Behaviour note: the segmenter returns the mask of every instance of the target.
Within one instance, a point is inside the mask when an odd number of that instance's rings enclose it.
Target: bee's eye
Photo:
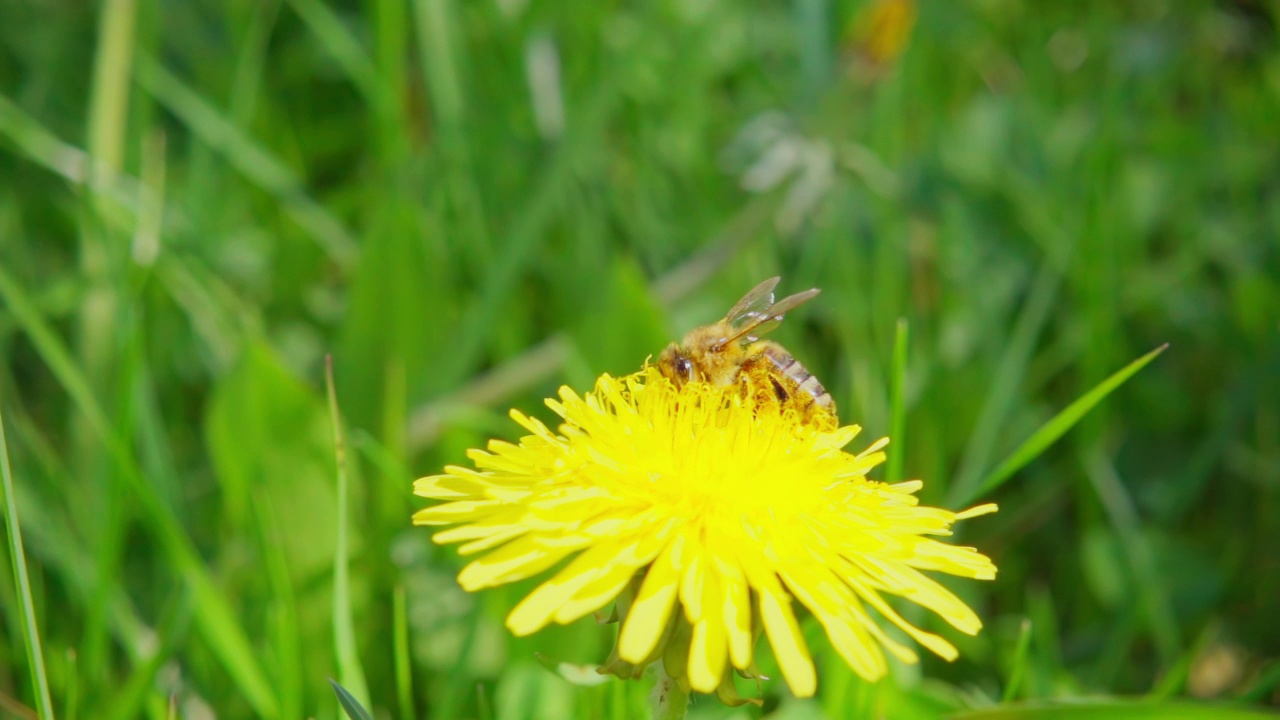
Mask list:
[[[692,363],[686,358],[681,357],[676,361],[675,365],[678,375],[687,380],[691,381],[693,378],[693,370]]]

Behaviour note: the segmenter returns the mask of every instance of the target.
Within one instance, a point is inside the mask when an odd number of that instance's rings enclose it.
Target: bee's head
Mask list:
[[[695,380],[697,373],[693,362],[682,352],[677,344],[671,343],[660,353],[657,365],[658,369],[661,374],[678,386]]]

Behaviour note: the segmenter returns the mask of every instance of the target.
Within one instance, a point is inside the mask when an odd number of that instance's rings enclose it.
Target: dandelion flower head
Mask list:
[[[834,648],[857,674],[874,681],[887,673],[886,651],[906,662],[917,661],[916,653],[884,632],[876,614],[937,655],[953,660],[958,651],[943,637],[915,628],[884,599],[894,594],[933,611],[962,633],[976,634],[982,623],[969,607],[922,570],[980,579],[994,579],[996,566],[976,549],[940,543],[955,521],[996,510],[988,504],[959,513],[918,505],[919,481],[888,484],[867,480],[866,473],[884,460],[885,438],[855,454],[843,450],[859,432],[858,426],[826,427],[806,423],[791,409],[746,400],[753,394],[694,381],[677,387],[651,368],[620,379],[603,375],[585,396],[564,387],[548,405],[563,421],[557,432],[516,410],[510,414],[529,433],[516,444],[496,440],[469,455],[476,469],[454,466],[415,482],[416,494],[445,502],[415,513],[415,524],[450,527],[435,532],[435,543],[461,543],[460,554],[474,557],[457,578],[468,592],[522,580],[564,564],[512,609],[505,623],[516,635],[528,635],[551,623],[570,623],[617,600],[621,624],[615,658],[639,670],[661,657],[670,666],[674,655],[682,683],[703,693],[731,687],[731,671],[751,672],[756,636],[763,630],[789,688],[800,697],[816,690],[815,668],[797,621],[796,601],[818,620]]]

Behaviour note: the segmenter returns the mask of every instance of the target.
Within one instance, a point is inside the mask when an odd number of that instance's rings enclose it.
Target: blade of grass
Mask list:
[[[270,39],[280,16],[281,4],[278,0],[254,4],[252,15],[244,25],[241,47],[234,61],[228,103],[228,117],[238,127],[247,126],[252,120],[265,80]]]
[[[65,690],[65,699],[63,705],[65,720],[77,720],[79,701],[79,672],[76,652],[74,648],[68,648],[66,653]]]
[[[74,347],[81,370],[94,390],[101,393],[114,385],[127,362],[118,360],[115,349],[125,330],[120,326],[125,309],[115,268],[127,247],[126,233],[113,232],[107,219],[114,208],[108,200],[92,192],[82,196],[83,209],[79,216],[78,265],[82,290],[75,319]],[[93,68],[94,75],[88,110],[86,148],[97,166],[118,173],[123,165],[128,136],[128,115],[137,4],[136,0],[108,0],[102,3]],[[117,580],[124,555],[123,541],[130,511],[106,483],[96,482],[87,485],[87,506],[92,508],[93,521],[83,523],[91,534],[97,574],[95,595],[105,595]],[[109,661],[106,607],[96,603],[87,608],[82,646],[87,673],[99,676]],[[104,467],[102,447],[91,439],[94,433],[83,416],[71,417],[72,458],[81,469]]]
[[[805,107],[812,107],[822,95],[825,88],[830,81],[831,69],[835,66],[830,39],[834,32],[830,25],[834,10],[826,0],[799,0],[793,4],[797,39],[797,48],[800,54],[798,85],[799,103]]]
[[[384,161],[390,167],[403,161],[412,131],[404,111],[402,93],[408,84],[407,52],[410,24],[408,16],[410,8],[400,0],[376,0],[372,9],[374,32],[375,61],[382,83],[388,94],[389,104],[386,108],[376,135]]]
[[[966,505],[998,488],[1015,473],[1037,457],[1054,442],[1073,427],[1085,414],[1169,347],[1167,343],[1142,356],[1116,372],[1065,408],[1042,426],[1017,448],[1014,452],[971,491],[953,498],[952,506]]]
[[[96,192],[110,196],[123,206],[136,209],[139,185],[136,179],[125,176],[119,176],[108,167],[98,164],[82,149],[62,140],[26,113],[8,97],[0,95],[0,133],[9,138],[28,159],[76,185],[86,185]]]
[[[130,86],[129,78],[134,44],[134,35],[137,0],[106,0],[101,9],[97,49],[94,64],[94,82],[89,111],[88,151],[100,162],[114,169],[120,168],[123,160],[127,104]]]
[[[405,444],[406,419],[408,414],[405,364],[399,356],[394,356],[386,364],[383,398],[382,434],[385,451],[396,460],[395,465],[403,467],[406,455]],[[382,483],[377,493],[380,503],[383,522],[388,529],[397,528],[406,511],[404,485],[408,473],[398,472],[393,474],[383,471]]]
[[[290,578],[285,540],[269,493],[260,489],[254,496],[254,505],[262,550],[272,595],[273,639],[276,649],[277,675],[280,689],[281,717],[286,718],[303,716],[304,692],[301,665],[301,645],[297,603]]]
[[[332,356],[327,356],[325,366],[328,403],[334,439],[337,483],[337,524],[334,563],[333,615],[333,630],[338,667],[343,686],[350,687],[350,694],[367,702],[369,695],[364,673],[359,659],[351,610],[348,547],[347,537],[348,517],[348,476],[346,470],[346,448],[334,382]]]
[[[97,602],[107,606],[107,615],[115,639],[134,663],[145,663],[155,649],[154,640],[156,631],[142,622],[122,589],[116,586],[107,598],[94,593],[92,552],[80,547],[69,519],[50,508],[33,502],[26,502],[27,532],[32,552],[41,557],[44,567],[51,573],[55,573],[83,606]],[[43,467],[39,483],[66,474],[68,470],[49,443],[29,419],[19,412],[9,416],[24,444]],[[80,661],[81,652],[68,647],[66,666],[61,676],[66,677],[63,717],[67,720],[76,718],[80,693],[78,681],[85,676]]]
[[[952,486],[947,495],[947,506],[958,507],[970,501],[962,499],[980,496],[974,489],[980,484],[981,472],[987,464],[999,437],[1001,428],[1012,406],[1035,347],[1035,342],[1048,318],[1061,283],[1061,273],[1054,262],[1046,259],[1031,284],[1029,297],[1018,314],[1013,333],[1001,356],[998,367],[993,377],[993,386],[986,395],[973,432],[968,441]]]
[[[951,720],[1187,720],[1259,720],[1276,717],[1273,713],[1255,709],[1221,704],[1182,702],[1158,703],[1139,702],[1122,699],[1103,698],[1090,700],[1074,700],[1068,703],[1044,702],[1019,703],[955,713],[947,717]]]
[[[336,695],[343,710],[351,720],[373,720],[372,716],[354,696],[341,685],[330,678],[330,683]]]
[[[492,334],[484,329],[495,327],[503,304],[518,285],[516,279],[542,245],[549,226],[557,220],[567,198],[573,193],[580,165],[593,149],[592,141],[604,133],[622,97],[616,78],[609,76],[586,93],[562,144],[556,147],[547,161],[535,191],[522,205],[504,233],[503,251],[484,263],[478,297],[465,308],[457,325],[461,328],[451,352],[444,357],[437,376],[444,387],[461,383],[474,368]],[[449,25],[453,4],[447,0],[420,0],[415,5],[422,37],[425,75],[439,74],[442,87],[431,88],[441,126],[442,153],[469,157],[463,127],[449,131],[450,124],[466,121],[465,97],[450,84],[457,84],[452,48],[447,37],[441,35]],[[475,209],[474,179],[460,169],[454,179],[456,194],[466,208]],[[482,243],[487,234],[481,221],[468,234]],[[458,250],[484,255],[488,249],[473,250],[464,246]]]
[[[166,137],[163,131],[155,130],[147,135],[142,146],[141,179],[150,192],[144,193],[131,248],[131,255],[134,262],[142,266],[151,266],[160,252],[163,229],[166,169],[165,155],[166,149]]]
[[[16,587],[19,594],[19,612],[23,625],[24,645],[40,720],[54,720],[53,708],[44,661],[36,615],[19,521],[17,502],[4,427],[3,411],[0,407],[0,483],[5,509],[7,536]]]
[[[493,235],[477,175],[479,164],[473,151],[473,133],[469,131],[467,84],[464,77],[467,61],[467,44],[459,41],[465,34],[459,20],[459,9],[453,0],[413,0],[414,22],[419,39],[420,63],[430,101],[433,118],[438,128],[431,141],[442,161],[439,180],[449,203],[457,214],[457,228],[453,234],[464,240],[453,247],[463,265],[486,266],[494,262]],[[509,232],[509,248],[515,249],[526,245],[519,230]],[[497,258],[498,266],[508,262],[505,253]],[[538,207],[542,203],[535,198],[533,204]],[[561,194],[559,189],[547,197]]]
[[[373,61],[347,29],[340,18],[325,4],[317,0],[289,0],[290,4],[320,42],[322,47],[338,64],[363,96],[368,104],[380,116],[384,116],[392,105],[390,91],[385,85]]]
[[[64,141],[25,112],[6,96],[0,94],[0,136],[8,137],[24,157],[76,186],[87,188],[100,199],[110,199],[120,208],[135,216],[144,212],[155,203],[156,199],[148,196],[150,191],[138,178],[116,170],[96,160],[79,147]],[[166,207],[165,222],[182,216]],[[105,219],[114,223],[120,223],[119,213],[106,213]],[[129,226],[115,226],[117,230],[133,231],[132,219],[125,218]]]
[[[409,647],[408,624],[405,591],[403,585],[396,585],[393,596],[394,646],[395,675],[397,698],[402,720],[414,720],[417,716],[414,707],[412,691],[412,671]]]
[[[4,269],[0,266],[0,298],[35,347],[40,357],[86,419],[90,427],[107,448],[109,456],[126,484],[122,490],[132,494],[142,505],[137,515],[148,523],[169,561],[189,585],[193,594],[197,621],[203,635],[228,672],[236,681],[245,698],[259,715],[273,719],[279,713],[276,698],[255,657],[250,643],[222,591],[213,581],[194,544],[170,507],[162,502],[143,476],[127,442],[115,432],[83,373],[53,329],[41,315],[31,299]]]
[[[172,658],[180,640],[184,638],[190,617],[191,601],[190,594],[181,591],[166,603],[156,627],[155,650],[148,660],[132,667],[129,678],[119,686],[110,703],[101,710],[103,720],[127,720],[141,716],[145,705],[155,691],[156,679],[164,664]]]
[[[438,699],[433,709],[441,717],[456,717],[459,713],[458,706],[465,702],[465,694],[466,669],[474,651],[481,620],[482,607],[477,603],[463,620],[465,629],[459,648],[454,657],[454,663],[445,677],[444,692]]]
[[[1199,634],[1194,642],[1181,655],[1178,661],[1161,677],[1156,685],[1145,697],[1153,701],[1168,701],[1184,691],[1188,677],[1197,659],[1201,657],[1212,641],[1221,636],[1220,622],[1210,622]]]
[[[445,135],[454,133],[464,120],[466,112],[465,98],[457,60],[461,56],[454,46],[461,36],[454,24],[455,9],[451,0],[417,0],[412,4],[419,33],[419,45],[421,52],[421,63],[434,111]]]
[[[1253,685],[1240,696],[1242,701],[1257,702],[1262,701],[1274,692],[1280,685],[1280,661],[1274,661],[1261,671]]]
[[[1059,616],[1054,596],[1048,588],[1040,585],[1032,585],[1028,590],[1025,600],[1033,632],[1032,645],[1030,653],[1035,671],[1024,680],[1029,686],[1027,693],[1037,697],[1045,697],[1056,691],[1063,679],[1068,677],[1068,682],[1075,682],[1064,668],[1062,642],[1063,633],[1060,629]]]
[[[0,691],[0,710],[8,713],[18,720],[40,720],[36,712],[22,703]]]
[[[139,82],[157,101],[174,114],[203,142],[223,154],[227,161],[250,181],[277,198],[289,216],[312,236],[331,260],[341,268],[348,268],[354,263],[358,253],[356,240],[338,219],[305,193],[301,182],[286,165],[234,125],[219,111],[148,55],[140,53],[136,62],[136,75]]]
[[[896,325],[893,356],[891,372],[890,406],[891,418],[889,436],[891,440],[889,447],[884,480],[889,483],[897,483],[903,479],[903,461],[905,446],[905,408],[904,397],[909,339],[909,326],[906,318],[899,318]]]
[[[1158,658],[1164,670],[1173,665],[1182,647],[1183,641],[1176,615],[1169,602],[1171,597],[1156,559],[1156,555],[1134,502],[1115,469],[1101,451],[1094,448],[1084,460],[1086,474],[1120,541],[1121,547],[1137,582],[1138,603],[1145,609],[1145,621],[1149,626]]]
[[[1001,703],[1009,703],[1016,698],[1021,687],[1022,681],[1027,669],[1032,624],[1029,618],[1024,618],[1020,624],[1013,662],[1008,681],[1001,696]]]
[[[96,165],[117,173],[122,169],[127,141],[129,96],[132,85],[130,77],[134,46],[137,0],[107,0],[102,3],[93,68],[94,76],[88,111],[88,132],[86,148]],[[87,376],[94,382],[107,382],[113,366],[112,347],[117,338],[116,325],[120,299],[111,277],[112,259],[117,256],[118,238],[104,230],[105,223],[99,221],[111,209],[105,201],[92,192],[88,198],[90,211],[81,217],[79,262],[84,284],[76,333],[78,353]],[[115,526],[124,516],[112,507],[114,498],[104,498],[102,534],[109,540],[100,544],[103,565],[109,572],[119,553],[112,540],[121,535]],[[72,429],[80,434],[82,427]]]
[[[476,687],[477,697],[477,715],[480,720],[493,720],[493,714],[488,694],[485,691],[485,687],[483,683],[477,683]],[[621,717],[620,714],[614,717]]]

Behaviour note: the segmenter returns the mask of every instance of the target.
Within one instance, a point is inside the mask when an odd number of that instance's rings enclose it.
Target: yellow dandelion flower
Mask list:
[[[566,387],[547,405],[564,420],[558,432],[516,411],[510,415],[530,433],[517,444],[497,441],[469,454],[477,469],[453,466],[415,483],[416,494],[446,502],[415,513],[415,524],[453,526],[434,533],[435,543],[462,543],[459,553],[476,556],[457,577],[464,589],[474,591],[528,578],[569,561],[512,609],[505,624],[517,635],[528,635],[551,623],[570,623],[617,600],[621,624],[615,657],[640,669],[666,654],[666,669],[684,685],[702,692],[723,691],[732,669],[751,672],[757,632],[763,629],[790,689],[799,697],[815,693],[815,668],[800,630],[793,601],[799,601],[821,624],[835,649],[858,675],[873,681],[887,673],[885,650],[910,663],[916,653],[887,635],[873,616],[874,612],[938,655],[951,660],[958,651],[945,639],[912,626],[884,598],[896,594],[933,611],[963,633],[976,634],[982,623],[970,607],[921,571],[935,571],[979,579],[994,579],[996,566],[976,549],[939,543],[955,521],[996,510],[992,504],[957,513],[917,504],[918,480],[890,485],[866,479],[866,473],[884,460],[885,438],[854,455],[841,449],[859,433],[857,425],[830,429],[803,424],[791,410],[750,404],[738,390],[695,382],[676,387],[651,368],[626,378],[600,377],[593,391],[581,396]]]

